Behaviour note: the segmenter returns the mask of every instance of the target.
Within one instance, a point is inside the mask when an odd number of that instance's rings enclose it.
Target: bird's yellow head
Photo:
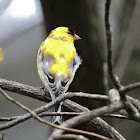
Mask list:
[[[67,38],[68,39],[74,41],[72,40],[77,40],[82,39],[77,35],[75,33],[71,28],[67,27],[57,27],[56,29],[52,30],[52,33],[51,31],[50,36],[56,37],[60,36],[58,37],[63,39],[65,36],[65,40]]]

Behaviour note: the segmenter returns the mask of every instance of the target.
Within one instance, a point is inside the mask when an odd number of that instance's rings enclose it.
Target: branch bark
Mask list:
[[[112,35],[110,27],[109,19],[109,15],[110,11],[109,13],[110,8],[111,0],[106,0],[105,7],[105,26],[106,32],[107,48],[107,57],[108,71],[110,78],[113,84],[118,90],[122,88],[122,86],[118,78],[115,74],[113,70],[112,54]]]
[[[48,106],[41,107],[40,110],[39,108],[37,114],[36,112],[31,110],[16,100],[11,97],[5,92],[0,88],[0,92],[5,96],[5,98],[12,102],[26,111],[30,113],[30,115],[31,115],[38,121],[44,124],[49,125],[58,129],[63,129],[61,130],[73,132],[80,133],[93,136],[96,137],[101,138],[105,140],[109,139],[108,138],[104,136],[102,136],[98,134],[91,132],[81,130],[75,129],[64,127],[63,126],[54,124],[45,120],[44,120],[37,115],[38,112],[42,110],[42,112],[49,108]],[[73,94],[65,94],[61,95],[56,99],[49,104],[53,103],[51,104],[53,105],[65,99],[66,98],[73,96],[75,94],[71,95]]]
[[[87,111],[87,112],[83,114],[72,118],[66,121],[59,126],[66,127],[72,127],[77,126],[77,125],[87,121],[91,119],[96,118],[96,117],[104,115],[106,113],[112,113],[121,109],[123,109],[124,105],[120,102],[118,103],[112,104],[108,106],[106,106],[96,109],[92,111]],[[59,130],[57,129],[56,128],[50,137],[49,140],[51,140],[56,139],[54,138],[64,133],[65,131],[59,129]],[[110,137],[113,138],[115,140],[119,139],[124,140],[126,139],[120,134],[116,131],[115,136],[113,132],[113,135]],[[107,129],[111,131],[112,127],[111,128],[108,124],[109,129],[108,127]]]
[[[0,87],[3,89],[14,92],[18,94],[24,95],[30,97],[47,102],[48,100],[46,92],[42,91],[42,89],[33,87],[19,83],[13,81],[9,81],[4,79],[0,79]],[[107,123],[99,117],[94,119],[89,123],[91,124],[97,128],[98,129],[102,131],[104,136],[110,137],[114,134],[115,135],[117,131],[115,129],[111,129],[112,131],[110,132],[110,128],[108,131],[108,128],[112,127]],[[3,130],[9,128],[30,118],[31,118],[31,116],[28,112],[26,115],[20,116],[14,120],[9,122],[4,125],[1,125],[0,130]],[[79,112],[84,111],[89,111],[88,109],[74,102],[67,99],[68,100],[63,101],[63,105],[74,111]],[[100,99],[105,101],[109,98],[108,97],[104,95],[100,95]],[[97,96],[95,95],[96,98],[95,99],[99,98],[98,94]],[[28,94],[28,89],[29,87],[30,94]],[[17,86],[18,84],[19,86],[19,87]],[[43,93],[45,94],[42,94]],[[107,126],[109,127],[106,127]]]
[[[10,91],[15,93],[19,93],[18,94],[34,98],[42,101],[49,102],[51,99],[49,94],[40,88],[38,87],[34,87],[23,84],[17,82],[4,79],[1,79],[0,77],[0,87],[4,90]]]

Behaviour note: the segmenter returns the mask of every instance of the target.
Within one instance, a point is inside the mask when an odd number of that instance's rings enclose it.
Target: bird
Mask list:
[[[62,26],[63,27],[58,27],[51,31],[49,35],[46,39],[40,46],[37,56],[37,65],[38,73],[44,85],[48,90],[50,94],[52,101],[58,97],[62,94],[66,93],[67,90],[73,79],[78,68],[82,61],[78,54],[77,55],[76,49],[74,45],[74,41],[77,40],[81,39],[74,31],[74,30],[68,27]],[[61,124],[62,122],[62,117],[58,116],[52,116],[52,122],[55,123]],[[59,103],[54,106],[54,112],[61,112],[62,108],[62,102]]]

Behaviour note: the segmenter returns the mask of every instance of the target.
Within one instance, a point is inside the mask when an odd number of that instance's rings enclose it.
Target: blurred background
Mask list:
[[[4,52],[4,61],[0,65],[0,78],[11,80],[33,86],[39,87],[43,85],[38,75],[36,67],[36,57],[40,45],[45,39],[51,30],[59,26],[68,26],[74,29],[75,31],[82,39],[75,42],[75,44],[78,54],[82,57],[83,62],[77,72],[73,82],[68,91],[81,91],[91,93],[95,93],[106,94],[109,89],[113,87],[108,79],[106,68],[106,45],[104,23],[104,7],[105,1],[99,0],[66,0],[68,1],[62,0],[57,1],[53,0],[0,0],[0,48],[3,48]],[[139,63],[140,59],[140,49],[139,45],[140,41],[140,0],[112,0],[110,15],[110,19],[113,36],[112,42],[114,67],[117,75],[118,75],[123,85],[126,85],[131,83],[140,81],[140,67]],[[38,139],[43,140],[48,138],[51,131],[51,128],[39,123],[33,119],[31,119],[11,128],[5,131],[5,140],[23,140],[27,139],[34,140]],[[135,135],[135,140],[139,140],[140,136],[139,132],[140,126],[137,122],[117,119],[110,119],[103,118],[108,122],[128,140],[133,140]],[[0,94],[0,116],[10,116],[21,115],[25,113],[24,111],[8,101]],[[39,107],[46,103],[9,92],[8,93],[13,97],[28,107],[32,109]],[[89,100],[75,98],[75,101],[91,109],[104,105],[106,103],[97,102]],[[136,90],[128,93],[130,95],[140,100],[139,94],[140,90]],[[86,126],[87,129],[90,126]]]

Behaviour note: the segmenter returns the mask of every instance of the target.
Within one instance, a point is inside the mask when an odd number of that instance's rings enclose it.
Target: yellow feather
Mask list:
[[[64,30],[63,27],[59,27],[62,28],[61,32],[56,30],[57,31],[52,32],[49,36],[45,41],[42,47],[42,50],[44,54],[44,58],[47,58],[47,56],[52,56],[54,58],[55,62],[51,67],[51,74],[56,75],[59,73],[61,73],[61,75],[69,75],[68,70],[68,64],[69,66],[71,62],[72,63],[76,54],[76,51],[73,42],[73,37],[71,35],[67,34],[68,30]],[[64,31],[66,32],[63,32]]]

